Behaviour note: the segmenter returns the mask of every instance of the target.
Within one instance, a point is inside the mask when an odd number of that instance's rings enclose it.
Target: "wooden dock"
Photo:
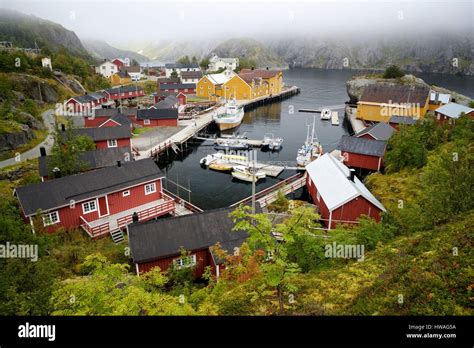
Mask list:
[[[332,111],[331,116],[331,122],[333,126],[337,126],[339,125],[339,121],[338,112],[336,111]]]
[[[288,178],[283,180],[278,183],[260,191],[255,195],[255,199],[257,203],[259,203],[262,208],[275,201],[278,197],[279,191],[286,195],[295,191],[305,186],[306,182],[306,173],[298,173]],[[231,207],[238,206],[242,204],[246,205],[252,203],[252,196],[248,197],[231,205]]]
[[[286,87],[279,93],[269,96],[264,96],[260,97],[250,100],[245,100],[239,103],[244,109],[245,112],[259,106],[269,104],[275,102],[281,101],[289,98],[300,93],[300,88],[296,86],[292,86],[290,87]]]
[[[355,134],[359,133],[360,132],[366,128],[366,127],[362,120],[357,119],[356,116],[356,108],[348,106],[346,106],[345,111],[345,113],[350,123]]]

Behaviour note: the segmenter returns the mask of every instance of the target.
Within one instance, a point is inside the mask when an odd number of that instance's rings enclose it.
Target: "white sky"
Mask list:
[[[244,37],[252,37],[302,35],[321,35],[325,33],[348,36],[369,33],[397,32],[411,30],[414,35],[422,31],[439,30],[472,30],[474,37],[474,1],[448,0],[378,1],[374,0],[340,1],[288,1],[252,0],[232,1],[221,0],[209,1],[180,0],[176,1],[150,0],[103,0],[99,1],[85,0],[0,0],[0,7],[8,8],[54,21],[75,32],[81,38],[93,38],[102,39],[112,44],[121,45],[131,42],[147,42],[179,38],[194,39]]]

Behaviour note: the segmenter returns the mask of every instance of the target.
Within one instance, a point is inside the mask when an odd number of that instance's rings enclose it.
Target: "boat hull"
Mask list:
[[[236,122],[232,122],[226,123],[228,122],[222,122],[220,123],[216,122],[217,125],[220,131],[222,131],[232,129],[237,127],[241,124],[241,120]]]

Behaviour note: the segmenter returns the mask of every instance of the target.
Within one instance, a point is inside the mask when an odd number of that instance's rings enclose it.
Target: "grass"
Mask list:
[[[474,212],[471,211],[444,225],[436,227],[432,230],[399,237],[367,254],[364,262],[351,262],[342,268],[315,273],[302,274],[298,279],[297,286],[299,290],[295,297],[297,302],[292,314],[336,315],[474,315],[471,305],[473,284],[469,281],[472,277],[473,251]]]
[[[193,97],[188,96],[187,98],[187,102],[201,102],[208,101],[210,100],[204,97],[193,96]]]
[[[160,127],[142,127],[140,128],[135,128],[133,132],[133,136],[136,137],[144,133],[146,133],[154,130]]]

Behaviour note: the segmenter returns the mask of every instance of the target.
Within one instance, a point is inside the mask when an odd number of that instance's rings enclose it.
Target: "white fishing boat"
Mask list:
[[[224,112],[220,114],[215,115],[213,118],[216,123],[218,127],[221,131],[234,128],[240,125],[244,116],[244,111],[242,107],[238,106],[235,99],[231,99],[225,103]]]
[[[229,138],[222,138],[224,139],[219,139],[215,141],[214,146],[215,144],[214,148],[218,150],[248,150],[249,146],[246,142],[236,138],[235,139]]]
[[[208,166],[213,163],[227,164],[246,165],[248,164],[248,160],[247,157],[243,156],[226,154],[220,153],[216,153],[214,154],[210,154],[200,160],[200,164],[204,166]]]
[[[254,180],[257,181],[266,177],[266,174],[262,172],[257,169],[255,173],[252,173],[252,167],[244,166],[234,166],[233,170],[231,174],[234,178],[244,181],[251,182]]]
[[[269,148],[274,151],[277,151],[281,149],[282,143],[283,142],[283,138],[279,137],[275,138],[270,142]]]
[[[308,125],[307,137],[305,142],[299,150],[298,149],[296,160],[298,169],[304,169],[306,165],[307,165],[319,157],[322,153],[322,147],[317,138],[315,131],[315,117],[313,117],[313,123],[311,137],[309,133],[310,125]]]

